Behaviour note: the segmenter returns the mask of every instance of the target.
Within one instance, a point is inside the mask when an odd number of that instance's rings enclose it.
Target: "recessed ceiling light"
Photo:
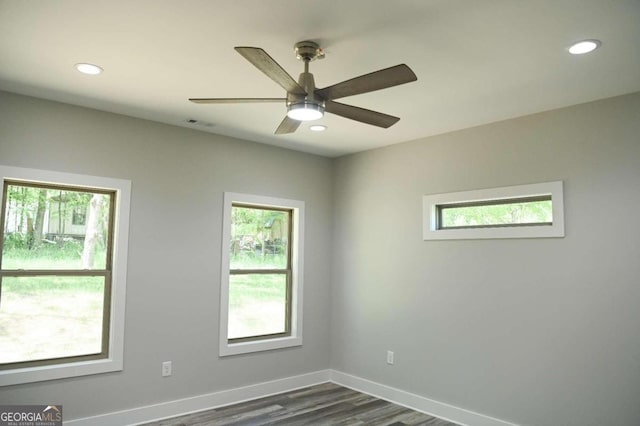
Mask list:
[[[75,68],[80,72],[89,75],[97,75],[103,72],[102,68],[96,65],[87,63],[77,63],[76,65],[75,63]]]
[[[326,130],[327,128],[327,126],[323,125],[312,125],[308,127],[310,128],[309,129],[315,132],[321,132]]]
[[[585,54],[593,51],[598,48],[601,44],[600,40],[591,39],[589,40],[583,40],[575,43],[568,48],[568,51],[572,54],[576,55]]]

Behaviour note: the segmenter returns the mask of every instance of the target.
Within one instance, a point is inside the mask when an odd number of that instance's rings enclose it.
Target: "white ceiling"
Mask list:
[[[611,96],[640,91],[640,0],[351,0],[171,0],[55,0],[0,0],[0,89],[328,156],[336,156]],[[190,97],[284,97],[284,91],[233,50],[234,46],[261,46],[296,79],[304,67],[292,52],[295,41],[316,40],[325,49],[326,59],[310,63],[318,88],[403,62],[412,67],[419,81],[339,101],[402,117],[394,127],[382,129],[328,114],[318,122],[329,126],[325,133],[313,133],[304,122],[295,134],[279,136],[272,134],[286,113],[284,104],[199,105],[186,101]],[[588,55],[572,56],[565,49],[570,43],[589,37],[603,41],[600,49]],[[72,67],[77,62],[92,62],[106,69],[101,76],[84,76]],[[193,126],[184,122],[190,118],[212,123],[213,127]]]

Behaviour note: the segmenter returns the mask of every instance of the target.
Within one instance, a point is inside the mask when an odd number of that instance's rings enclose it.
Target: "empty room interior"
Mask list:
[[[2,249],[0,260],[0,411],[14,415],[25,406],[40,406],[74,426],[153,424],[295,424],[525,426],[640,426],[640,3],[636,0],[484,0],[356,0],[333,2],[272,0],[96,1],[60,0],[47,2],[0,0],[0,149]],[[232,406],[231,420],[196,420],[201,413],[219,413]],[[295,400],[304,393],[351,400]],[[285,399],[303,411],[286,414]],[[365,410],[387,403],[389,411]]]

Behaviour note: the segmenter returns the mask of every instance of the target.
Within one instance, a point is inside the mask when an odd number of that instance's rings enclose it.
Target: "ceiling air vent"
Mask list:
[[[184,120],[184,122],[192,126],[204,127],[211,128],[209,127],[214,127],[214,124],[212,123],[191,118],[189,119]]]

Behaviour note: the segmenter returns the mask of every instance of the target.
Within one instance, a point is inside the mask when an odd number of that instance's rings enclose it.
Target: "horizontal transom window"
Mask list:
[[[437,205],[437,229],[453,229],[520,226],[541,225],[552,225],[553,221],[551,195],[520,198],[478,201],[474,202],[457,203]]]
[[[428,195],[423,196],[423,240],[454,239],[528,238],[564,237],[563,188],[562,181],[533,184]]]

